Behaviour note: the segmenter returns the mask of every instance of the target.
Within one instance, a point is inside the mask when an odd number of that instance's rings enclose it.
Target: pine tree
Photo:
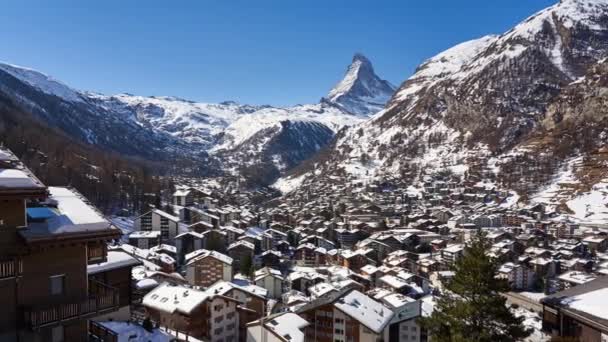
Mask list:
[[[244,256],[245,257],[241,260],[240,267],[240,273],[251,277],[254,273],[253,262],[252,258],[250,254],[248,254]]]
[[[506,306],[506,299],[499,294],[509,290],[508,281],[495,278],[499,266],[487,254],[490,244],[482,232],[476,235],[465,249],[464,256],[455,262],[453,269],[455,276],[446,286],[446,290],[442,297],[438,300],[433,313],[430,317],[420,319],[421,326],[427,330],[433,341],[444,342],[486,342],[519,341],[530,335],[531,331],[527,330],[523,325],[523,317],[516,317]]]

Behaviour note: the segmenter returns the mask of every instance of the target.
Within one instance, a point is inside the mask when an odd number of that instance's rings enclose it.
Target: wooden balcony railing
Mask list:
[[[10,260],[0,260],[0,279],[12,278],[18,276],[22,274],[22,261],[19,259],[14,259]]]
[[[89,297],[78,302],[64,303],[26,308],[24,311],[25,324],[34,330],[45,326],[49,326],[61,322],[78,319],[89,318],[101,314],[118,310],[119,306],[119,290],[94,280],[89,280]]]
[[[94,321],[89,321],[89,334],[92,341],[114,342],[118,342],[118,334],[106,328],[102,325]]]

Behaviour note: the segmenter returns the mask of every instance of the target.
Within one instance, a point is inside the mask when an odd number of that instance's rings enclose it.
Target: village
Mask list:
[[[481,231],[492,245],[487,254],[499,264],[496,277],[507,280],[511,290],[502,294],[513,312],[524,317],[526,326],[534,330],[529,341],[548,341],[552,335],[594,339],[608,334],[608,313],[604,306],[608,288],[608,234],[605,226],[580,224],[537,203],[520,204],[513,189],[502,189],[482,179],[474,181],[449,174],[425,176],[423,183],[356,181],[349,179],[316,179],[287,194],[259,201],[260,194],[235,187],[179,184],[160,207],[151,207],[133,216],[105,216],[72,187],[45,186],[8,149],[0,149],[0,226],[1,230],[0,295],[6,313],[0,321],[4,331],[22,341],[210,341],[215,342],[252,341],[431,341],[418,319],[429,316],[454,275],[452,266],[465,255],[468,241]]]

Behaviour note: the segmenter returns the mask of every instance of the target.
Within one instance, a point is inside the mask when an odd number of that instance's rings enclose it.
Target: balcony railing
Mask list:
[[[15,259],[11,260],[0,260],[0,279],[12,278],[18,276],[22,274],[22,261],[19,259]]]
[[[89,280],[89,297],[78,302],[62,303],[51,305],[39,306],[27,308],[24,311],[25,324],[34,330],[43,327],[66,321],[93,317],[101,314],[118,310],[119,306],[119,294],[118,290],[95,280]]]
[[[113,342],[118,342],[118,334],[106,328],[102,325],[94,321],[89,321],[89,334],[91,338],[90,340],[94,341]]]

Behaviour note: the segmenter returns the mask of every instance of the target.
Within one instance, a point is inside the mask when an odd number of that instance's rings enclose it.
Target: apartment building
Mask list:
[[[135,219],[134,228],[138,231],[161,231],[160,238],[161,243],[165,243],[174,244],[175,237],[179,234],[179,217],[174,216],[158,209],[154,209]]]
[[[229,281],[232,279],[233,271],[232,264],[234,263],[232,258],[219,252],[201,249],[186,255],[186,262],[185,267],[186,275],[185,277],[189,284],[197,286],[208,287],[221,280]]]

